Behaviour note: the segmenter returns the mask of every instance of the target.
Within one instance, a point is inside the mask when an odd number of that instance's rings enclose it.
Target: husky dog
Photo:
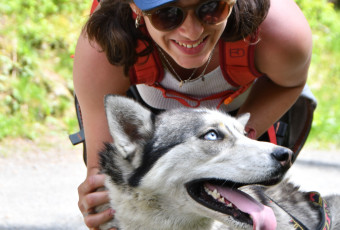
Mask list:
[[[155,115],[135,101],[124,97],[109,95],[104,98],[109,128],[115,142],[106,144],[106,148],[100,153],[100,164],[103,172],[106,176],[106,186],[109,191],[112,207],[116,210],[115,219],[101,228],[117,227],[121,230],[197,230],[240,229],[272,230],[305,229],[296,227],[302,226],[314,230],[322,223],[326,226],[332,225],[332,229],[340,229],[339,212],[334,211],[340,206],[340,198],[331,196],[321,207],[309,201],[310,194],[299,192],[297,188],[287,182],[279,183],[290,166],[292,151],[269,143],[252,140],[245,136],[244,127],[250,116],[246,114],[236,119],[219,111],[204,109],[182,109],[172,110]],[[326,211],[326,218],[319,214],[322,208]]]

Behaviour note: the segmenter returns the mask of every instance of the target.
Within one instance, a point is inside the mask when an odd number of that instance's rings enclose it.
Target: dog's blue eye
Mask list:
[[[210,131],[204,135],[204,139],[206,140],[210,140],[211,141],[216,140],[218,139],[218,135],[216,131],[212,130]]]

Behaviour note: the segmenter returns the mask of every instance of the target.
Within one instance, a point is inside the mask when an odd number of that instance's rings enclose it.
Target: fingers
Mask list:
[[[92,175],[87,178],[78,188],[78,192],[79,198],[78,205],[81,212],[84,213],[89,211],[89,209],[93,208],[97,205],[105,203],[105,201],[108,202],[108,195],[102,192],[95,193],[95,191],[104,186],[105,176],[103,175]]]
[[[84,211],[88,212],[91,208],[92,209],[97,206],[105,204],[105,203],[109,203],[109,198],[108,191],[102,191],[98,192],[90,193],[85,196],[84,197],[82,201],[82,205],[84,209]]]
[[[84,217],[84,221],[87,226],[91,229],[95,229],[102,224],[112,219],[114,216],[115,211],[111,209],[108,209],[104,211],[99,213],[91,214],[88,215]]]
[[[78,193],[79,197],[78,206],[84,217],[84,221],[87,226],[91,229],[95,229],[106,222],[112,219],[114,215],[114,210],[109,208],[104,211],[99,211],[96,207],[109,203],[109,198],[108,191],[104,190],[99,190],[104,187],[105,177],[104,175],[96,174],[88,177],[78,188]],[[101,206],[102,210],[104,210],[106,206]],[[95,208],[99,212],[97,213],[95,212]]]
[[[82,194],[87,194],[91,192],[95,191],[99,188],[104,186],[105,178],[106,177],[102,174],[96,174],[90,176],[78,187],[78,191],[79,195]]]

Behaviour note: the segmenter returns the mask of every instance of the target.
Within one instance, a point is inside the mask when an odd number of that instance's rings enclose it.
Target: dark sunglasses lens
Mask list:
[[[182,22],[184,17],[184,13],[183,12],[180,8],[174,7],[167,7],[155,11],[152,15],[152,16],[151,20],[154,27],[160,30],[170,30],[174,29],[179,26]]]
[[[200,7],[197,11],[198,16],[204,23],[211,24],[215,24],[220,22],[224,20],[229,14],[230,6],[224,1],[210,1],[206,3],[200,6]]]

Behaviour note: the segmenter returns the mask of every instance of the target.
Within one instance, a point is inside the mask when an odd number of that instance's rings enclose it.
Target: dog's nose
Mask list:
[[[286,148],[283,148],[279,147],[281,148],[277,148],[271,153],[272,157],[278,161],[279,161],[282,166],[287,167],[289,168],[292,164],[292,155],[294,153],[290,150]]]

